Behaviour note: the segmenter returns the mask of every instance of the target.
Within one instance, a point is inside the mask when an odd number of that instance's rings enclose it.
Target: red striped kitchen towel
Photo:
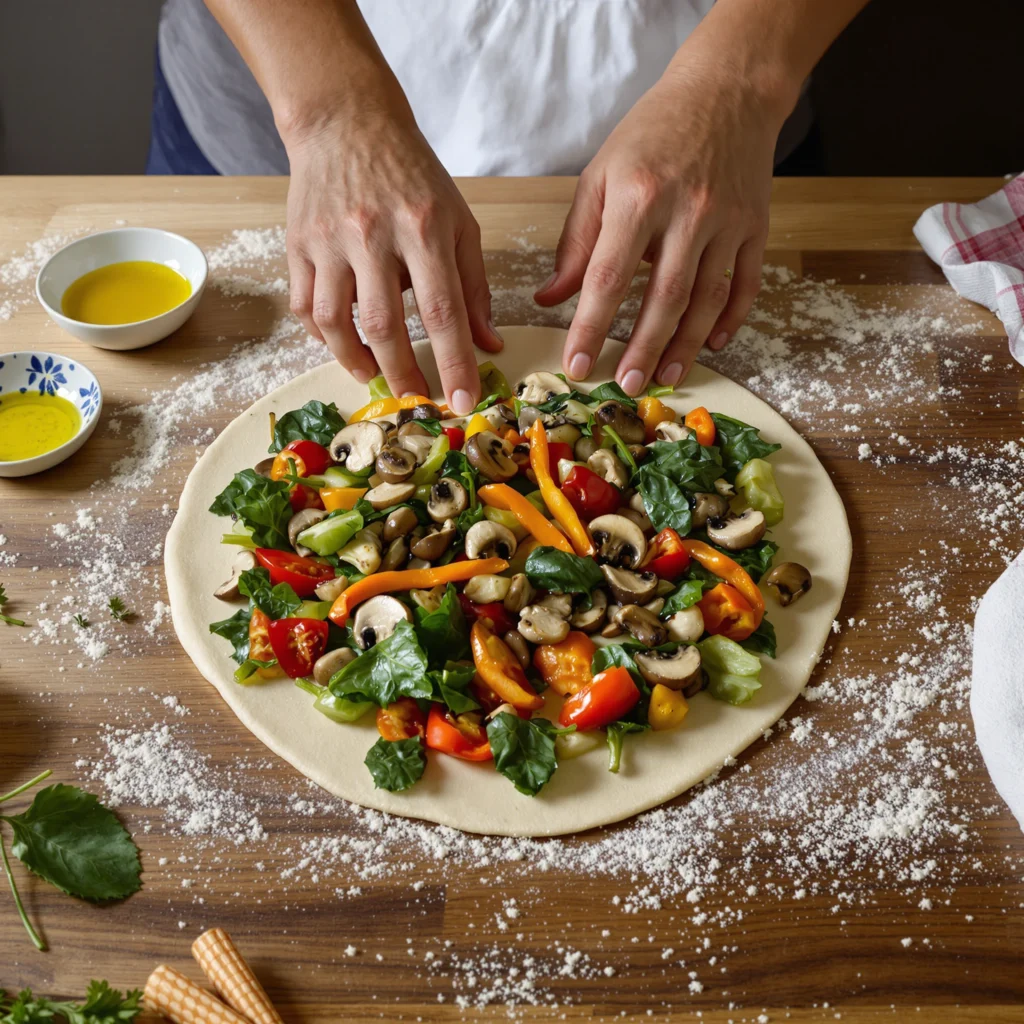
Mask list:
[[[1019,175],[999,191],[975,204],[942,203],[927,209],[914,226],[915,235],[928,255],[938,264],[957,293],[990,309],[1002,320],[1007,331],[1012,356],[1024,365],[1024,175]]]

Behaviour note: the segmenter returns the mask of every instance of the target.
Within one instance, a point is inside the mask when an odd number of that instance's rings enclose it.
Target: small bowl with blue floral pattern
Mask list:
[[[4,399],[10,396],[57,396],[72,404],[79,415],[77,429],[70,439],[36,455],[5,461],[0,455],[0,477],[20,477],[44,471],[62,462],[77,451],[92,434],[99,420],[102,407],[102,393],[96,377],[88,368],[75,360],[53,353],[30,351],[0,353],[0,417],[4,416]],[[8,413],[31,406],[17,398],[8,404]]]

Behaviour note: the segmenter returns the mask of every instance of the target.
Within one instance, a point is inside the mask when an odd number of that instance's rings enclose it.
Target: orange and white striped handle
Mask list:
[[[183,974],[165,965],[160,965],[151,973],[144,990],[144,1004],[147,1009],[157,1012],[175,1024],[251,1024],[246,1019],[206,990],[196,985]]]
[[[228,934],[222,929],[216,928],[204,932],[193,944],[191,952],[222,1000],[254,1024],[283,1024],[282,1019],[274,1007],[262,986]]]

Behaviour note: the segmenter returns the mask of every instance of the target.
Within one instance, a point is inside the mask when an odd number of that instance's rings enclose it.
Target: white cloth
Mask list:
[[[985,594],[977,612],[975,622],[971,707],[978,744],[996,787],[1024,830],[1024,551]]]

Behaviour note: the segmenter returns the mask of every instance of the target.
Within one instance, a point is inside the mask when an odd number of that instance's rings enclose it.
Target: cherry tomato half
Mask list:
[[[588,521],[603,515],[615,513],[621,505],[621,492],[616,488],[586,466],[574,466],[569,472],[562,485],[562,491],[574,509],[581,518]]]
[[[645,569],[652,571],[662,579],[674,580],[683,574],[690,564],[691,558],[677,532],[669,527],[658,533],[651,543],[647,560],[644,566]]]
[[[249,658],[264,662],[273,660],[277,656],[272,648],[269,634],[270,618],[258,608],[253,608],[249,626]],[[267,679],[281,677],[282,669],[277,664],[269,667],[257,669],[257,674],[261,677]]]
[[[414,699],[405,696],[383,708],[378,708],[376,715],[376,722],[381,738],[391,742],[425,736],[426,730],[426,716]]]
[[[269,622],[269,641],[274,654],[285,674],[294,679],[310,675],[316,662],[326,649],[329,628],[327,621],[305,618],[285,618]]]
[[[306,470],[298,475],[320,475],[331,463],[330,454],[325,447],[311,440],[301,439],[290,442],[284,447],[283,451],[292,452],[301,460]]]
[[[291,586],[299,598],[306,598],[313,594],[317,586],[335,577],[335,571],[333,567],[293,553],[273,549],[257,548],[254,552],[257,562],[269,571],[270,579],[273,584],[285,583]]]
[[[479,713],[469,712],[455,716],[434,703],[430,710],[426,730],[426,743],[428,747],[468,761],[485,761],[493,759],[486,731]]]
[[[596,675],[593,680],[564,702],[559,718],[559,724],[564,727],[574,725],[581,731],[598,729],[619,719],[639,701],[640,693],[627,669],[616,665]]]

